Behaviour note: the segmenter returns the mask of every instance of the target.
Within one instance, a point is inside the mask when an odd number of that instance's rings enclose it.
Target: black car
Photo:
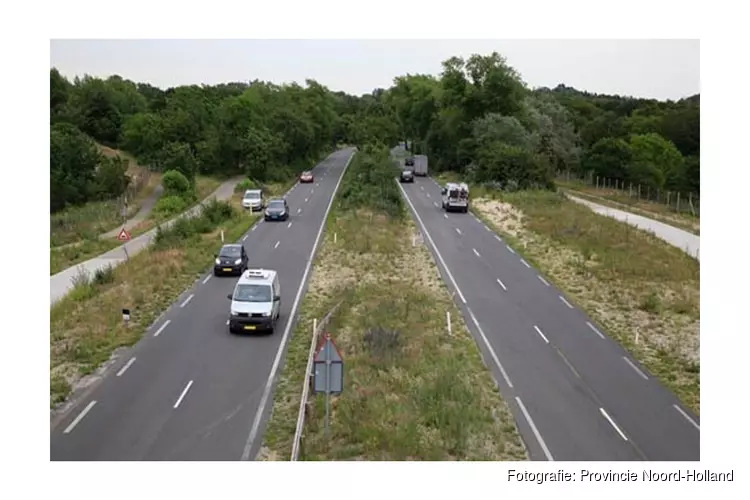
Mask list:
[[[231,275],[240,274],[248,268],[248,257],[243,245],[239,244],[226,244],[221,249],[219,253],[215,255],[214,272],[214,276],[225,275]]]
[[[405,161],[405,166],[414,166],[414,158],[412,157],[407,157]]]
[[[286,221],[289,217],[289,208],[286,199],[280,198],[269,200],[266,206],[264,217],[265,221]]]
[[[413,183],[414,181],[414,174],[412,170],[406,169],[401,172],[400,178],[400,182],[404,183],[405,182],[409,182]]]

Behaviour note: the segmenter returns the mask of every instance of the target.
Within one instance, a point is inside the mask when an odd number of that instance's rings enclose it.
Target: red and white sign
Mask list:
[[[123,241],[127,241],[131,239],[131,237],[128,231],[124,228],[120,231],[120,232],[117,237],[118,240]]]

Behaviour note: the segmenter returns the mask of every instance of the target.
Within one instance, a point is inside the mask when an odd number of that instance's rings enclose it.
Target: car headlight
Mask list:
[[[241,259],[236,259],[234,263],[235,265],[239,265],[241,263]]]
[[[263,317],[268,317],[270,316],[270,312],[266,312],[262,313]]]
[[[237,316],[238,314],[238,312],[233,310],[231,310],[230,313],[232,316]]]
[[[281,211],[279,215],[281,216],[286,215],[284,214],[286,213],[284,209],[283,211]]]
[[[220,259],[216,258],[215,261],[215,262],[217,265],[220,264]]]
[[[270,214],[268,210],[266,210],[265,213],[266,216],[270,216]]]

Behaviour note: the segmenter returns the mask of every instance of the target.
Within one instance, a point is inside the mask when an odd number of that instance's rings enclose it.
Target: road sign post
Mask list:
[[[330,333],[326,333],[322,343],[317,352],[314,359],[314,389],[316,393],[325,393],[326,399],[325,432],[328,436],[330,423],[330,398],[332,394],[338,395],[343,392],[343,375],[344,370],[343,359],[336,345],[331,337]]]
[[[127,231],[124,226],[116,238],[120,241],[128,241],[132,238],[131,237],[128,231]],[[126,260],[129,260],[129,255],[126,246],[123,246],[123,250],[125,254],[126,258]]]

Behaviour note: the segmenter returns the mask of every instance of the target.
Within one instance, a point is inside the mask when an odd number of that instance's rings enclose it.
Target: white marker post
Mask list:
[[[130,323],[130,310],[125,308],[123,309],[122,310],[123,320],[125,324],[126,327],[129,327]]]
[[[337,241],[337,233],[334,233],[334,245]]]
[[[449,336],[452,336],[451,315],[450,317],[450,311],[446,311],[447,324],[447,328]]]
[[[224,234],[224,230],[221,230],[221,240],[223,244],[225,240]]]

